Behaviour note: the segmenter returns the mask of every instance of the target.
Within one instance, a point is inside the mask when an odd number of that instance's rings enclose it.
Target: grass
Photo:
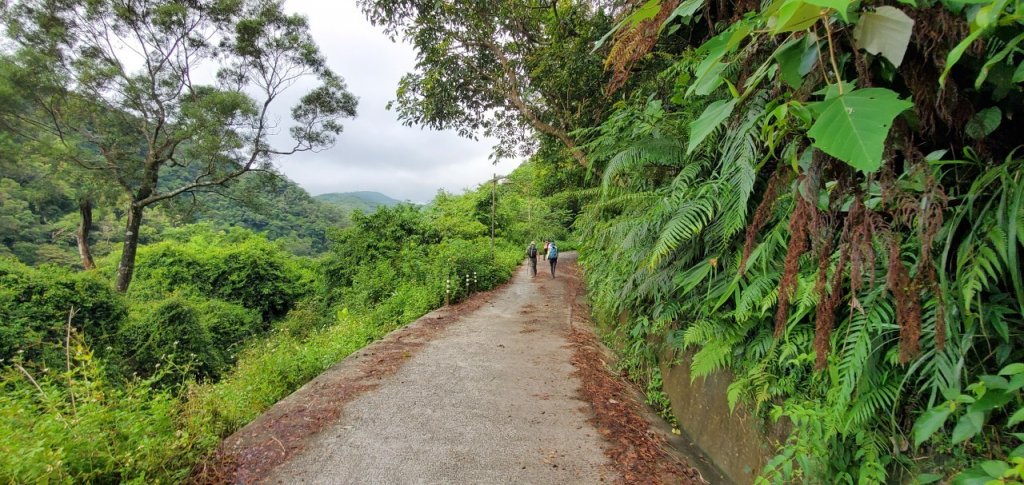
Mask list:
[[[176,483],[187,479],[194,464],[212,451],[223,438],[254,419],[266,409],[344,357],[386,334],[391,329],[372,326],[341,311],[335,324],[301,337],[282,330],[252,341],[243,350],[234,369],[217,383],[189,383],[181,394],[155,386],[160,376],[123,385],[106,379],[102,365],[80,341],[71,352],[75,361],[69,370],[28,377],[15,366],[0,377],[0,483]]]

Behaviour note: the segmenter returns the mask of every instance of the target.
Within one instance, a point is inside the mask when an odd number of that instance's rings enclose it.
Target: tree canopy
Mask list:
[[[592,39],[610,27],[610,18],[600,6],[584,2],[563,2],[448,0],[440,2],[415,0],[359,0],[371,23],[381,26],[391,37],[401,36],[415,47],[417,54],[416,70],[405,75],[399,83],[396,100],[391,105],[403,122],[441,129],[452,129],[467,137],[485,134],[497,137],[501,141],[495,152],[500,156],[531,152],[536,144],[535,133],[556,139],[579,164],[586,165],[586,158],[572,132],[595,121],[606,105],[592,94],[600,90],[603,76],[599,58],[592,51]]]
[[[4,14],[7,33],[18,44],[9,58],[11,82],[30,105],[15,118],[46,130],[46,134],[59,140],[69,160],[85,169],[104,173],[104,179],[118,187],[128,204],[123,256],[119,265],[117,287],[124,292],[131,280],[143,209],[178,195],[228,183],[245,172],[268,169],[273,157],[328,147],[342,130],[340,119],[354,116],[357,102],[340,78],[327,67],[302,16],[285,14],[279,2],[267,0],[182,3],[174,1],[103,1],[84,4],[62,0],[28,0],[12,3]],[[305,93],[291,110],[290,145],[274,147],[270,137],[281,128],[270,109],[284,91],[306,76],[318,79],[320,85]],[[170,167],[187,167],[193,178],[171,187],[160,182]],[[219,66],[214,74],[209,64]]]

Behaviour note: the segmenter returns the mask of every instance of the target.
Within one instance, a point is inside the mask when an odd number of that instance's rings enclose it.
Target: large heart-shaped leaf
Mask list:
[[[727,100],[719,100],[709,105],[701,116],[690,124],[691,132],[687,150],[691,154],[700,143],[718,127],[721,123],[727,119],[732,112],[736,104],[736,99],[731,99]]]
[[[863,49],[871,54],[882,55],[897,67],[901,64],[910,41],[914,24],[914,20],[899,9],[891,6],[881,6],[873,11],[863,13],[854,30],[854,37],[857,47]]]
[[[880,167],[884,144],[893,120],[900,113],[914,105],[909,101],[899,99],[897,93],[884,88],[870,88],[847,92],[822,102],[817,107],[820,113],[808,133],[812,139],[814,146],[864,172],[874,172]]]

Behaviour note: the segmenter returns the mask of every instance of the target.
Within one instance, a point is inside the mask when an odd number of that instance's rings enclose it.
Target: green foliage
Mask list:
[[[366,191],[360,191],[358,192],[334,193],[321,194],[314,197],[314,199],[338,208],[347,214],[357,210],[364,213],[375,211],[377,207],[381,206],[392,207],[401,203],[401,202],[381,193]]]
[[[125,371],[147,378],[158,374],[170,381],[180,381],[187,377],[214,378],[224,370],[225,363],[213,340],[211,329],[203,325],[198,308],[185,298],[174,296],[166,299],[135,305],[127,321],[119,331],[116,344],[118,355],[124,356]],[[174,371],[160,373],[161,366],[170,366]]]
[[[18,483],[150,483],[157,481],[183,481],[189,473],[189,462],[195,455],[192,445],[194,437],[179,431],[179,401],[170,391],[158,389],[152,385],[162,374],[147,380],[118,383],[110,380],[99,359],[95,358],[79,338],[74,336],[68,349],[72,364],[36,374],[31,381],[19,371],[7,366],[0,375],[0,474],[0,481]]]
[[[616,335],[631,375],[647,386],[656,383],[662,344],[688,352],[693,377],[728,369],[735,377],[727,396],[731,407],[742,403],[767,422],[783,422],[790,435],[761,473],[759,483],[882,483],[920,474],[919,483],[976,464],[975,473],[1014,475],[1010,452],[1017,441],[1010,432],[984,423],[1010,412],[997,410],[1010,393],[970,388],[974,410],[938,403],[949,392],[1024,356],[1017,339],[1024,328],[1024,279],[1020,271],[1023,166],[1006,112],[1020,112],[1024,106],[1010,75],[1019,62],[1019,18],[1007,2],[871,4],[781,0],[759,4],[704,5],[705,23],[669,18],[650,42],[651,57],[672,60],[669,68],[639,76],[647,82],[623,94],[600,125],[587,130],[587,157],[604,169],[600,189],[578,191],[586,203],[575,222],[595,316]],[[941,82],[945,52],[966,58],[949,72],[959,87],[979,83],[958,101],[931,97]],[[967,24],[971,27],[938,44],[925,43],[920,34]],[[624,43],[638,41],[619,35],[607,62],[619,63]],[[925,439],[938,432],[950,433],[947,446]],[[966,110],[957,118],[938,113],[955,105]],[[966,49],[984,35],[993,46]],[[1003,71],[999,80],[984,75],[987,66]],[[942,27],[923,20],[942,17]],[[938,58],[921,54],[934,47]]]
[[[0,259],[0,334],[5,354],[0,364],[0,453],[0,482],[179,482],[186,479],[195,463],[213,450],[219,441],[345,356],[450,300],[454,302],[504,282],[521,261],[523,246],[497,237],[493,249],[480,220],[490,216],[486,187],[461,196],[444,195],[427,210],[408,205],[353,216],[353,226],[336,230],[332,252],[317,260],[296,257],[278,243],[244,229],[217,230],[214,223],[153,231],[165,240],[139,247],[136,282],[126,296],[115,292],[109,284],[113,265],[101,260],[101,271],[77,272],[52,266],[30,268],[9,258]],[[501,188],[502,213],[495,230],[506,236],[522,207],[523,188],[512,182]],[[72,303],[77,310],[69,340],[65,324]],[[95,358],[81,336],[82,332],[99,354]]]
[[[12,41],[11,53],[4,56],[4,84],[20,102],[10,120],[40,132],[62,149],[61,155],[76,167],[93,173],[101,191],[117,192],[126,211],[123,250],[114,287],[126,292],[133,277],[134,260],[146,209],[184,194],[215,190],[250,172],[268,168],[271,157],[327,148],[342,131],[341,120],[355,116],[357,99],[329,67],[312,38],[305,17],[285,13],[280,3],[255,1],[184,5],[171,1],[131,4],[101,1],[86,6],[66,1],[21,0],[7,5],[2,16],[6,37]],[[314,78],[317,84],[297,98],[285,136],[274,136],[280,124],[271,120],[270,108],[283,92],[303,78]],[[215,58],[218,74],[206,84],[191,76]],[[173,168],[191,174],[178,183],[171,183]],[[139,63],[126,53],[142,53],[147,62]],[[146,32],[142,35],[122,35],[126,32]],[[108,39],[118,37],[117,47]]]
[[[385,334],[380,328],[352,315],[345,311],[340,311],[330,326],[319,330],[314,330],[305,337],[286,332],[275,332],[271,336],[251,341],[240,354],[234,368],[218,382],[198,384],[188,390],[184,418],[188,432],[206,434],[207,447],[211,448],[222,438],[249,422],[275,403],[346,356]]]
[[[913,429],[915,446],[938,441],[932,436],[945,427],[950,418],[954,418],[956,423],[948,437],[950,444],[964,446],[964,441],[977,440],[982,442],[977,444],[983,447],[989,438],[980,434],[986,426],[995,427],[996,417],[1009,417],[1000,427],[1014,437],[1016,445],[1011,451],[997,450],[999,454],[994,457],[999,459],[978,460],[974,466],[960,472],[954,477],[952,483],[970,484],[977,483],[989,483],[995,480],[1005,483],[1024,479],[1024,447],[1019,433],[1009,433],[1024,417],[1024,408],[1020,408],[1021,390],[1024,386],[1024,364],[1016,363],[1006,366],[996,375],[981,375],[979,380],[966,388],[967,393],[961,393],[957,388],[945,388],[942,393],[947,400],[924,412],[916,419]],[[1010,416],[1010,403],[1016,404],[1017,410]]]
[[[281,246],[246,231],[234,231],[225,233],[200,232],[184,242],[162,242],[140,248],[136,268],[137,284],[130,293],[130,297],[136,300],[159,298],[176,291],[234,302],[257,310],[266,321],[286,315],[305,291],[302,279],[304,272],[299,259],[285,251]]]
[[[911,102],[898,99],[896,93],[883,88],[869,88],[840,94],[824,101],[820,105],[810,108],[820,110],[820,114],[806,134],[814,141],[814,145],[827,153],[848,163],[855,168],[867,172],[874,172],[881,166],[883,146],[893,120],[898,114],[913,106]]]
[[[0,361],[9,362],[14,358],[56,368],[65,360],[60,343],[65,335],[70,311],[76,311],[70,325],[84,333],[91,343],[101,346],[108,345],[127,313],[126,301],[114,291],[109,282],[94,272],[76,272],[52,266],[32,268],[7,258],[0,258],[0,352]]]

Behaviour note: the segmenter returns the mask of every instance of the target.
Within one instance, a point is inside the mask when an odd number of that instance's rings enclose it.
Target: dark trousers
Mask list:
[[[531,276],[536,276],[537,272],[537,258],[535,257],[528,257]]]
[[[557,262],[557,258],[556,258],[549,259],[552,279],[553,278],[555,277],[555,273]]]

